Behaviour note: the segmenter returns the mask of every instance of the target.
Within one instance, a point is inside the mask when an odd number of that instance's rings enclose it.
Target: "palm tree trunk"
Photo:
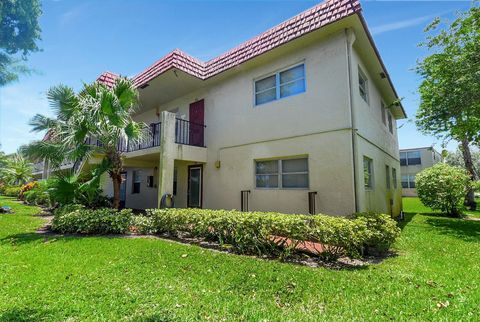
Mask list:
[[[113,184],[114,197],[113,200],[113,208],[118,209],[120,208],[120,195],[121,179],[122,181],[121,174],[119,173],[112,173],[111,176]]]
[[[476,177],[476,175],[473,163],[470,149],[468,140],[466,139],[462,139],[461,144],[461,148],[465,165],[466,168],[469,174],[472,181],[475,181]],[[473,188],[470,187],[467,193],[466,200],[465,198],[465,203],[470,209],[471,210],[476,210],[476,204],[475,199],[474,192]]]
[[[117,151],[113,151],[107,154],[107,158],[108,157],[112,165],[112,170],[111,168],[110,174],[113,184],[114,195],[113,204],[113,208],[118,209],[120,208],[120,191],[121,183],[122,179],[121,174],[123,167],[123,163],[121,158],[121,154]]]

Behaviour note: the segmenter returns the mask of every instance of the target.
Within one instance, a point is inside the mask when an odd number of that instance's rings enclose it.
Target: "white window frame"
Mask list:
[[[142,172],[141,170],[133,170],[132,173],[132,190],[131,194],[140,194],[141,190]],[[139,184],[139,191],[137,192],[135,192],[135,184]]]
[[[307,68],[305,61],[303,61],[293,65],[283,68],[272,73],[258,77],[253,80],[253,106],[256,107],[260,106],[280,100],[299,95],[305,93],[307,90],[307,84],[306,80]],[[304,87],[304,91],[298,93],[283,97],[280,96],[280,86],[296,81],[301,80],[302,78],[296,79],[284,84],[280,84],[280,73],[287,71],[296,67],[300,66],[303,65],[304,74],[303,78]],[[258,104],[257,105],[256,98],[257,93],[256,88],[256,83],[270,77],[275,75],[275,86],[258,92],[261,93],[275,88],[276,95],[274,99],[270,101]]]
[[[382,99],[380,104],[382,122],[386,128],[387,126],[388,128],[387,121],[387,110],[386,105]]]
[[[375,186],[374,162],[372,158],[369,157],[364,155],[363,158],[363,170],[364,170],[363,174],[364,186],[365,190],[369,191],[373,191]],[[365,160],[369,160],[371,165],[370,170],[369,176],[370,176],[369,181],[370,185],[366,185],[365,182]]]
[[[407,186],[408,187],[404,188],[403,185],[403,177],[402,180],[402,188],[404,189],[415,189],[416,187],[416,175],[414,174],[404,174],[406,175],[402,175],[407,177],[407,182],[406,180]],[[411,187],[411,185],[412,181],[415,185],[415,187]],[[413,180],[411,180],[411,177],[413,177]]]
[[[309,175],[310,171],[309,166],[309,160],[308,156],[300,156],[296,157],[281,158],[269,159],[258,159],[254,160],[254,185],[255,189],[264,190],[308,190],[310,186],[310,179]],[[307,187],[283,187],[283,183],[282,179],[283,175],[289,175],[292,174],[307,174]],[[299,159],[306,159],[307,163],[307,171],[297,172],[289,172],[283,173],[282,168],[282,162],[288,160],[296,160]],[[272,161],[277,161],[278,172],[274,173],[257,174],[256,170],[256,166],[257,162],[269,162]],[[277,187],[258,187],[256,179],[257,175],[271,175],[269,176],[277,175],[277,179],[278,185]]]
[[[358,88],[360,97],[369,105],[369,83],[368,78],[365,73],[359,65],[358,68],[358,77],[359,75],[358,82]],[[362,78],[365,84],[365,88],[363,90],[365,93],[365,97],[362,96],[361,91],[360,78]]]
[[[388,109],[387,113],[388,127],[389,132],[392,134],[394,133],[393,119],[394,119],[392,114]]]
[[[392,174],[392,178],[393,188],[396,189],[397,189],[398,185],[397,174],[397,169],[393,167],[391,168]]]

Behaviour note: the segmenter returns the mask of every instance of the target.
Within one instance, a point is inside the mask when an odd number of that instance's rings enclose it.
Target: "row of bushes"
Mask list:
[[[372,251],[379,252],[386,251],[399,235],[399,229],[391,218],[382,214],[358,214],[351,218],[335,217],[324,215],[291,215],[269,212],[249,212],[197,209],[150,209],[145,216],[134,216],[130,210],[117,211],[110,209],[91,210],[76,206],[76,209],[60,209],[55,215],[52,226],[54,230],[64,233],[104,234],[108,233],[123,234],[132,229],[145,234],[167,234],[173,236],[183,234],[229,245],[238,253],[274,256],[288,256],[301,242],[310,241],[324,245],[322,256],[330,258],[336,258],[343,255],[358,257]]]

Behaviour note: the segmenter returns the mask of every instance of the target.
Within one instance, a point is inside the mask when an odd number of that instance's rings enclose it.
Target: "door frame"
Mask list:
[[[193,168],[200,168],[200,204],[198,208],[204,208],[203,207],[203,164],[197,164],[193,165],[189,165],[188,168],[187,184],[188,182],[187,189],[187,208],[196,208],[198,207],[194,207],[190,206],[190,178],[191,172],[189,171]]]
[[[120,206],[121,208],[125,208],[126,204],[127,194],[127,190],[128,172],[126,171],[122,171],[120,176],[125,175],[125,180],[121,182],[120,187],[120,191],[121,193],[121,187],[124,183],[125,190],[124,188],[124,199],[122,202],[122,194],[120,193]],[[121,205],[122,203],[123,201],[123,206]]]

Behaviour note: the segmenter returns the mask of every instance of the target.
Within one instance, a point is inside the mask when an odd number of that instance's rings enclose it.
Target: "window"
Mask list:
[[[421,156],[420,151],[409,151],[407,152],[400,152],[400,163],[402,166],[411,165],[420,165],[421,163]]]
[[[369,103],[368,94],[368,82],[367,78],[359,66],[358,70],[359,80],[359,90],[360,96],[364,99],[367,104]]]
[[[258,161],[255,162],[255,179],[257,188],[308,188],[309,184],[308,179],[308,158],[299,158],[297,159],[284,159],[280,160]]]
[[[402,175],[402,188],[415,188],[415,175]]]
[[[388,126],[390,133],[394,134],[393,133],[393,122],[392,115],[390,111],[388,111]]]
[[[383,101],[381,101],[381,115],[382,121],[385,126],[387,125],[386,120],[386,109],[385,105]]]
[[[364,166],[364,184],[365,188],[372,189],[373,189],[373,160],[369,158],[364,156],[363,160]]]
[[[255,82],[255,105],[259,105],[282,98],[305,92],[305,69],[304,64],[301,64],[262,79]]]
[[[397,173],[395,168],[392,168],[392,174],[393,188],[396,189],[397,189]]]
[[[141,171],[135,171],[134,169],[133,174],[132,192],[132,194],[140,193],[141,175]]]
[[[388,165],[386,165],[386,188],[389,189],[390,189],[391,184],[390,183],[390,169]]]

